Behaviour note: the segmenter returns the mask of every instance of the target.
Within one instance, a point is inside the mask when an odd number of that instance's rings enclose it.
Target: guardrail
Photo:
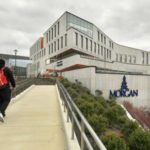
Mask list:
[[[19,94],[33,84],[34,84],[34,79],[32,78],[28,79],[26,79],[18,82],[16,85],[16,92],[14,93],[12,93],[12,97],[14,97]]]
[[[57,83],[56,81],[60,94],[60,96],[62,100],[62,104],[64,108],[64,111],[67,111],[67,122],[69,122],[69,118],[71,120],[72,124],[72,133],[71,138],[74,139],[74,132],[76,133],[79,144],[80,144],[81,150],[107,150],[106,148],[95,132],[90,125],[86,119],[76,105],[73,101],[69,94],[62,84],[57,80]]]

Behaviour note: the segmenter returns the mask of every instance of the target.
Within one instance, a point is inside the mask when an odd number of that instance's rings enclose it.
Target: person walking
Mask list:
[[[2,59],[0,59],[0,121],[3,122],[4,122],[4,117],[6,116],[5,112],[10,102],[11,98],[11,91],[15,92],[15,88],[16,84],[12,71],[7,67],[5,65],[5,61]]]

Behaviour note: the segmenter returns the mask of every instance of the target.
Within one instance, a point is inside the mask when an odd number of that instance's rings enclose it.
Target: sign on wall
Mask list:
[[[128,88],[127,81],[126,80],[126,76],[123,76],[123,80],[121,84],[121,88],[118,90],[113,90],[115,91],[110,90],[109,96],[112,97],[133,97],[138,96],[138,90],[133,90]]]
[[[57,64],[57,66],[62,66],[63,65],[63,61],[58,61]]]

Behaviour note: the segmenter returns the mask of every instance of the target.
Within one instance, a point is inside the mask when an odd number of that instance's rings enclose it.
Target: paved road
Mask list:
[[[61,121],[61,116],[59,111],[59,107],[57,98],[55,86],[35,86],[29,91],[24,95],[20,97],[18,101],[9,106],[7,110],[7,116],[5,119],[5,123],[0,123],[0,150],[65,150],[65,138],[63,129]]]

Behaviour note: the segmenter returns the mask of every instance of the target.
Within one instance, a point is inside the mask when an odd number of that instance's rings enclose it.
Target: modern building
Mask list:
[[[32,62],[30,61],[29,57],[16,55],[4,54],[0,54],[0,58],[4,59],[6,64],[6,66],[7,66],[14,72],[15,76],[19,76],[26,77],[27,75],[27,64]]]
[[[101,30],[96,26],[92,23],[81,18],[68,12],[66,12],[47,29],[43,35],[43,38],[41,38],[37,41],[34,44],[30,49],[30,56],[33,61],[32,66],[35,66],[32,72],[32,75],[36,76],[40,73],[41,74],[45,73],[48,71],[55,71],[59,72],[73,82],[77,79],[81,81],[84,85],[91,89],[91,92],[94,93],[97,89],[102,91],[106,99],[112,96],[116,96],[120,100],[128,100],[132,101],[135,105],[140,106],[150,106],[150,96],[149,92],[150,88],[150,52],[117,44]],[[126,85],[126,88],[121,88],[122,83]],[[44,42],[41,44],[39,43]],[[131,88],[132,90],[128,89]]]
[[[30,58],[32,61],[32,63],[27,65],[29,66],[26,68],[28,68],[27,75],[29,77],[35,77],[40,73],[43,71],[45,71],[45,67],[43,66],[45,66],[46,50],[44,47],[44,41],[43,37],[41,37],[31,46],[30,51]]]

